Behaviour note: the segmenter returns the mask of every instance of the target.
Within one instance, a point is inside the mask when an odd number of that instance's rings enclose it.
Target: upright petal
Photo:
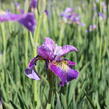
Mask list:
[[[38,50],[38,55],[45,59],[47,59],[51,60],[55,57],[54,56],[55,42],[51,39],[47,37],[46,36],[44,43],[40,46],[38,47],[37,52]]]
[[[70,68],[66,63],[67,62],[62,61],[60,62],[53,62],[49,63],[49,68],[55,75],[59,77],[61,81],[60,84],[60,85],[64,86],[63,85],[72,80],[77,78],[78,76],[78,72],[77,71]]]
[[[55,47],[55,43],[51,38],[47,37],[46,37],[44,42],[43,45],[43,46],[47,46],[45,47],[47,48],[51,51],[53,52],[53,51]]]
[[[53,60],[54,56],[53,52],[51,50],[45,46],[39,46],[37,49],[38,55],[42,57],[44,59],[49,60]]]

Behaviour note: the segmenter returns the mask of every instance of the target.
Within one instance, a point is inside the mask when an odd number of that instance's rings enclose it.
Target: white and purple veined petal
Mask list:
[[[58,50],[55,58],[57,60],[61,57],[65,55],[70,52],[77,51],[79,50],[75,47],[71,45],[64,45],[64,47],[63,45],[59,51]],[[58,52],[59,52],[59,53],[58,54]]]
[[[37,61],[38,61],[39,57],[37,56],[32,59],[30,61],[27,68],[25,70],[25,75],[30,78],[36,80],[40,80],[40,78],[35,70],[35,66]]]
[[[40,78],[36,72],[35,72],[34,68],[26,68],[25,71],[25,75],[29,78],[36,80],[40,80]]]
[[[53,40],[47,37],[46,36],[44,43],[40,46],[37,48],[38,55],[45,59],[49,60],[53,60],[54,59],[54,55],[55,43]]]
[[[40,56],[45,59],[50,60],[57,60],[66,54],[70,52],[77,51],[77,47],[76,49],[75,47],[71,45],[67,45],[63,46],[62,47],[57,45],[53,40],[47,37],[42,45],[38,47],[37,51],[39,56]]]

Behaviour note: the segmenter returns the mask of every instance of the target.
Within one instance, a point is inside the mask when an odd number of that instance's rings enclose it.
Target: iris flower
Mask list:
[[[74,23],[78,24],[82,26],[86,25],[82,23],[81,23],[79,14],[75,13],[74,9],[70,8],[66,8],[65,11],[60,15],[63,17],[64,21],[70,24]]]
[[[44,60],[46,62],[48,70],[49,70],[54,73],[54,75],[58,76],[60,80],[60,85],[63,86],[68,82],[72,80],[77,78],[78,76],[78,71],[77,71],[71,68],[77,63],[71,61],[64,58],[63,56],[68,53],[71,52],[77,51],[77,48],[73,47],[75,46],[70,45],[58,46],[53,40],[48,37],[47,37],[42,45],[37,48],[37,51],[38,55],[32,59],[29,63],[28,67],[25,70],[25,74],[30,78],[35,80],[39,80],[40,78],[40,77],[35,70],[35,66],[38,60]]]
[[[101,20],[105,20],[106,19],[106,15],[104,13],[100,12],[99,11],[98,16],[99,16]]]
[[[5,13],[0,13],[0,22],[13,21],[17,21],[18,22],[29,30],[29,31],[34,32],[36,24],[36,22],[34,14],[29,12],[30,13],[25,14],[25,13],[18,14],[14,14],[9,12],[3,12]]]
[[[31,0],[30,4],[30,8],[37,8],[38,1],[36,0]]]

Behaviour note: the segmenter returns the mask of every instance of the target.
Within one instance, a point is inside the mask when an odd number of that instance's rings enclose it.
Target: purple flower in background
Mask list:
[[[89,31],[92,31],[96,29],[98,27],[94,24],[89,26]]]
[[[19,14],[14,14],[9,12],[5,12],[7,13],[0,14],[0,22],[13,21],[17,21],[18,22],[28,29],[29,31],[34,32],[36,24],[36,22],[35,17],[33,13],[21,14],[23,13]]]
[[[99,11],[98,15],[101,19],[105,20],[106,19],[106,15],[104,13],[100,12]]]
[[[86,30],[86,32],[90,32],[96,29],[98,27],[94,24],[90,25],[89,25],[88,30]]]
[[[29,30],[32,32],[34,32],[36,25],[36,21],[35,17],[33,13],[26,13],[28,14],[24,14],[22,18],[17,21],[24,26]]]
[[[20,3],[16,2],[15,1],[15,6],[18,11],[20,8]]]
[[[37,8],[38,1],[36,0],[31,0],[30,4],[30,8]]]
[[[75,23],[81,25],[82,24],[84,23],[81,23],[79,14],[75,13],[74,9],[70,8],[66,8],[65,11],[60,15],[63,17],[64,21],[70,24]],[[83,26],[84,25],[82,25],[82,26]]]
[[[68,82],[72,80],[77,78],[78,76],[78,72],[76,70],[72,69],[72,65],[73,67],[76,63],[73,62],[64,58],[63,56],[68,53],[70,52],[77,51],[77,48],[73,47],[75,46],[69,45],[59,46],[51,39],[47,37],[42,45],[37,48],[37,50],[38,56],[32,59],[29,63],[28,67],[25,71],[25,74],[30,78],[37,80],[39,79],[39,76],[35,72],[35,68],[34,68],[36,64],[36,63],[38,60],[42,60],[46,61],[48,67],[47,68],[51,71],[57,76],[59,77],[60,81],[60,85],[63,86]]]
[[[48,10],[43,11],[45,12],[46,16],[48,16]]]
[[[20,3],[16,2],[15,3],[15,8],[18,13],[20,13],[24,14],[24,9],[21,9],[20,7]]]

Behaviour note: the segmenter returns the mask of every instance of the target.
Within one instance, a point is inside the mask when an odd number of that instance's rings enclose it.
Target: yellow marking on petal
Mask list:
[[[54,62],[55,65],[59,67],[66,72],[67,72],[69,68],[67,64],[67,61],[64,60],[59,62]]]
[[[6,12],[1,10],[0,9],[0,14],[6,14]]]

